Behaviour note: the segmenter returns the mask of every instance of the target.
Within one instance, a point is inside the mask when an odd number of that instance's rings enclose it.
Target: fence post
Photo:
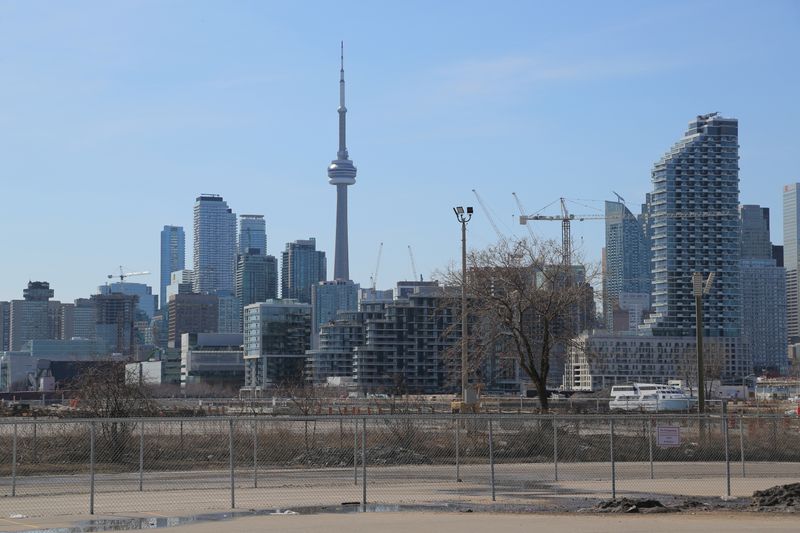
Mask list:
[[[229,421],[229,452],[230,474],[230,484],[231,504],[231,508],[235,509],[235,491],[234,452],[234,422],[232,418]]]
[[[253,424],[253,482],[254,488],[258,488],[258,435],[257,431],[258,431],[257,421],[254,415]]]
[[[553,432],[553,451],[554,473],[554,481],[558,481],[558,440],[556,420],[556,416],[557,415],[553,414],[552,426]]]
[[[14,423],[13,428],[12,453],[12,482],[11,495],[12,497],[16,495],[16,485],[17,463],[17,440],[18,428],[17,423]]]
[[[361,444],[362,466],[362,512],[366,512],[367,494],[367,467],[366,448],[367,418],[362,418],[362,440]]]
[[[746,478],[745,463],[744,440],[744,432],[743,417],[742,413],[739,413],[739,425],[740,433],[739,431],[740,443],[740,455],[742,474],[742,478]]]
[[[460,426],[460,421],[457,419],[455,419],[455,452],[456,474],[456,482],[461,482],[460,473],[460,446],[459,442]]]
[[[652,427],[652,418],[648,418],[647,425],[647,435],[649,451],[650,478],[651,480],[654,479],[654,473],[653,450]]]
[[[491,490],[492,501],[496,501],[495,484],[494,454],[493,453],[493,426],[492,419],[489,419],[489,452],[490,468]]]
[[[33,463],[38,462],[38,450],[37,429],[38,425],[34,419],[33,430],[33,442],[32,451]]]
[[[358,421],[356,418],[354,421],[354,442],[353,446],[354,468],[354,485],[358,486],[358,425]]]
[[[90,491],[89,514],[94,515],[95,486],[95,422],[91,422],[90,427]]]
[[[612,488],[612,499],[616,499],[616,475],[615,468],[614,445],[614,420],[612,417],[610,420],[610,456],[611,466]]]
[[[143,490],[143,482],[144,460],[144,421],[142,418],[140,421],[140,428],[139,451],[139,491],[142,492]]]
[[[726,469],[726,496],[731,497],[731,483],[730,466],[729,433],[728,425],[727,402],[723,401],[722,406],[722,414],[723,434]]]

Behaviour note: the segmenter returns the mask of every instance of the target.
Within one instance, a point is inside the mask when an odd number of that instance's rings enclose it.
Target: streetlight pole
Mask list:
[[[694,272],[692,276],[693,289],[693,293],[695,297],[696,313],[696,342],[697,354],[698,380],[698,410],[701,415],[705,412],[705,384],[704,365],[703,342],[703,306],[702,297],[710,291],[716,273],[710,273],[704,285],[701,272]]]
[[[467,287],[466,282],[467,271],[466,252],[466,226],[472,217],[473,211],[473,207],[458,207],[452,208],[461,226],[461,241],[462,247],[461,251],[462,267],[461,292],[461,319],[462,323],[461,344],[461,376],[462,404],[472,403],[472,396],[469,392],[468,377],[467,345],[468,339]]]

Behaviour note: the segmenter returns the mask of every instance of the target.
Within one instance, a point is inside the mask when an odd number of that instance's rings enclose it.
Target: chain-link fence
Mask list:
[[[0,516],[15,514],[34,516],[141,512],[170,515],[232,509],[276,509],[377,504],[439,504],[471,502],[529,503],[548,499],[583,498],[603,499],[622,496],[679,496],[695,498],[748,496],[755,490],[800,480],[800,419],[773,415],[625,415],[407,415],[285,418],[271,417],[143,418],[64,421],[8,419],[0,422]]]

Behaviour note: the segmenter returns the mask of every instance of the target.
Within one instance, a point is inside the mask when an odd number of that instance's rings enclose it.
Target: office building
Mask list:
[[[137,320],[149,320],[154,317],[158,306],[158,297],[152,293],[152,287],[143,283],[125,282],[116,282],[98,286],[98,294],[106,294],[117,293],[138,296],[137,310]]]
[[[10,349],[10,303],[6,301],[0,301],[0,352],[9,351]]]
[[[160,303],[159,308],[162,309],[166,308],[168,301],[166,290],[171,281],[171,273],[185,269],[185,233],[183,227],[165,225],[161,232],[160,267],[160,280],[159,291]]]
[[[233,292],[235,288],[236,236],[236,216],[221,196],[205,194],[197,197],[194,210],[194,291],[203,294],[213,294],[220,290]]]
[[[794,344],[800,342],[800,304],[798,298],[798,271],[800,267],[800,183],[794,183],[789,185],[785,185],[783,189],[783,235],[784,239],[783,252],[783,263],[786,273],[787,331],[789,344]]]
[[[23,300],[12,300],[9,305],[9,347],[11,351],[18,351],[25,342],[34,339],[57,339],[60,333],[60,302],[50,300],[54,295],[54,291],[50,287],[48,282],[31,281],[23,292]]]
[[[178,294],[171,296],[168,305],[169,326],[168,341],[168,347],[177,349],[181,348],[181,335],[185,333],[214,333],[218,332],[219,312],[219,303],[217,295],[190,293],[186,294]]]
[[[265,221],[263,215],[240,215],[239,222],[238,254],[245,254],[266,255],[267,251],[267,241]]]
[[[613,332],[620,322],[615,322],[615,313],[631,315],[619,305],[621,296],[627,301],[634,299],[641,303],[646,298],[649,304],[650,283],[648,259],[649,255],[645,250],[646,245],[645,232],[640,220],[621,201],[617,202],[605,201],[605,250],[603,268],[603,310],[606,328]],[[624,322],[624,330],[635,329],[638,323],[630,319]],[[640,309],[634,316],[639,319],[644,315]]]
[[[244,363],[242,347],[243,338],[241,333],[234,334],[226,333],[183,333],[181,341],[181,386],[203,385],[207,387],[238,391],[244,383]]]
[[[281,298],[288,299],[294,299],[302,303],[311,303],[311,286],[326,279],[326,259],[325,252],[316,250],[316,242],[314,237],[304,240],[299,240],[287,243],[285,249],[282,253]]]
[[[81,298],[76,300],[71,304],[62,304],[61,309],[62,314],[60,339],[67,340],[75,338],[86,339],[96,339],[96,325],[97,319],[95,303],[91,299]]]
[[[289,299],[282,299],[248,305],[244,310],[244,340],[245,384],[241,392],[254,396],[260,395],[265,389],[282,386],[296,386],[304,384],[304,372],[306,353],[310,348],[311,320],[311,305]]]
[[[104,343],[108,351],[125,356],[133,356],[135,352],[136,340],[136,333],[134,324],[136,320],[136,311],[138,303],[138,296],[118,293],[92,295],[90,299],[94,305],[96,313],[96,338]]]
[[[217,291],[218,305],[218,324],[217,333],[229,333],[233,334],[242,332],[241,320],[242,312],[242,307],[240,301],[233,292],[225,291]]]
[[[741,243],[742,337],[745,350],[752,355],[752,372],[759,375],[766,369],[773,372],[785,373],[788,369],[786,294],[786,273],[773,257],[773,248],[770,238],[769,209],[756,205],[742,205],[740,211],[742,228]]]

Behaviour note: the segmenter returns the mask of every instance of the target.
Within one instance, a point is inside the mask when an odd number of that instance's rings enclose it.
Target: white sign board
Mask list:
[[[657,426],[657,445],[662,448],[679,447],[681,443],[680,426]]]

